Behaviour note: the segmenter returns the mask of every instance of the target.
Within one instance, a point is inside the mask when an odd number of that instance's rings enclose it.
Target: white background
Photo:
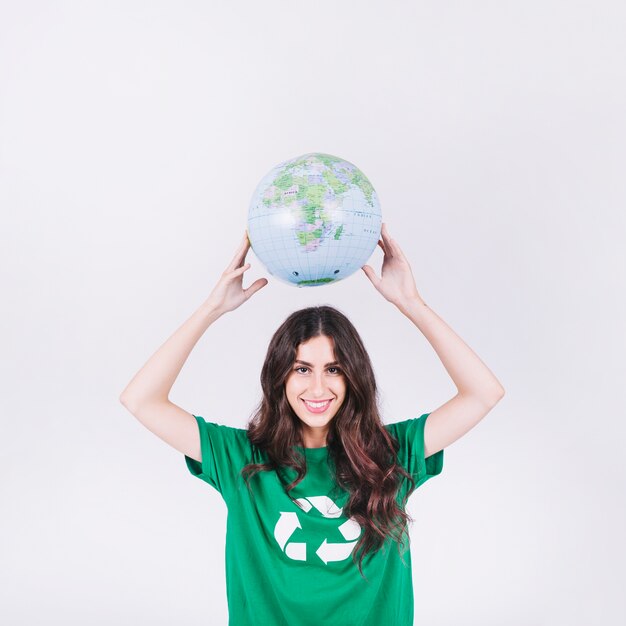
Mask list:
[[[622,2],[533,1],[419,2],[278,2],[137,1],[9,2],[0,2],[1,405],[0,470],[0,616],[6,625],[226,625],[224,566],[225,506],[218,493],[188,473],[182,455],[149,432],[119,402],[119,393],[148,358],[204,301],[244,236],[249,199],[262,176],[278,162],[309,152],[324,152],[345,158],[363,170],[378,191],[385,221],[409,258],[421,296],[487,364],[506,389],[506,396],[478,426],[445,450],[444,470],[411,498],[416,624],[435,626],[615,625],[624,623],[624,501],[625,207],[626,11]],[[386,423],[419,416],[445,403],[457,391],[435,352],[417,328],[375,290],[361,270],[335,285],[300,290],[272,279],[251,251],[244,286],[265,275],[270,283],[240,308],[218,320],[199,341],[172,390],[171,401],[209,420],[243,428],[261,394],[259,376],[269,338],[289,312],[313,304],[331,304],[347,314],[361,334],[375,366]],[[379,271],[382,253],[378,248],[369,262]]]

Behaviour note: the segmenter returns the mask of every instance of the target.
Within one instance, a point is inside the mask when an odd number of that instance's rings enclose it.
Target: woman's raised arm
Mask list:
[[[242,288],[243,273],[250,267],[250,263],[244,263],[250,244],[246,233],[235,255],[208,298],[193,314],[149,359],[133,378],[120,396],[121,403],[149,429],[171,445],[195,458],[198,456],[197,427],[192,414],[184,411],[169,401],[169,395],[172,387],[191,351],[208,327],[222,315],[238,307],[269,282],[264,278],[257,279],[247,290]],[[187,418],[181,419],[184,414]]]
[[[472,349],[425,303],[417,289],[408,260],[397,242],[390,237],[385,223],[382,225],[382,239],[378,242],[384,253],[380,279],[369,265],[362,266],[363,271],[380,293],[414,323],[434,349],[458,390],[457,395],[429,414],[424,430],[426,457],[446,447],[473,428],[495,405],[504,396],[505,390],[495,376]]]

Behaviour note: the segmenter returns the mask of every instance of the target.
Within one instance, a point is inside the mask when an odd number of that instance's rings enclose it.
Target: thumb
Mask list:
[[[379,280],[374,271],[369,265],[365,265],[361,268],[369,279],[374,285],[376,287],[378,286]]]
[[[251,297],[255,293],[268,284],[268,280],[265,278],[261,278],[252,283],[248,288],[243,291],[247,299]]]

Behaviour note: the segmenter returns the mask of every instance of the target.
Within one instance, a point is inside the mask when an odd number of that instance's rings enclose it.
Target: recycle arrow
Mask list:
[[[302,528],[297,513],[280,511],[280,516],[274,528],[274,536],[281,549],[290,559],[306,561],[306,543],[294,542],[288,543],[289,539],[297,528]],[[341,516],[343,509],[337,507],[333,500],[326,496],[310,496],[296,500],[297,504],[307,513],[314,507],[326,518],[337,518]],[[330,543],[325,538],[316,552],[320,559],[326,564],[332,561],[341,561],[349,557],[357,541],[349,541],[345,543]],[[361,527],[352,516],[338,527],[339,531],[346,540],[353,540],[358,538],[361,532]]]

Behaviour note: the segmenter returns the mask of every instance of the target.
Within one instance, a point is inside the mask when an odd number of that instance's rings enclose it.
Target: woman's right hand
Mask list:
[[[268,280],[265,278],[258,279],[246,289],[242,288],[243,273],[250,268],[250,263],[244,263],[248,251],[250,247],[250,242],[246,231],[243,239],[236,253],[231,262],[224,271],[219,281],[211,293],[207,301],[212,306],[216,308],[222,313],[234,310],[247,300],[255,293],[267,284]]]

